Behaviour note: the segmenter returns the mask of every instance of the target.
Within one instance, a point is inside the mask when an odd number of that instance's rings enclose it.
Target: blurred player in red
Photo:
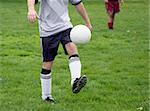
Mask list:
[[[113,29],[113,25],[115,17],[115,14],[119,12],[120,10],[120,3],[123,3],[123,0],[104,0],[106,9],[108,14],[108,27],[109,29]]]

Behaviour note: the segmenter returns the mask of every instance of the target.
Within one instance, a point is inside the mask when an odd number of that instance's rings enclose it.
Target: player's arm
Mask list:
[[[77,11],[82,17],[85,22],[85,24],[92,32],[92,26],[89,18],[85,8],[82,2],[76,5],[75,6]]]
[[[35,10],[35,3],[37,3],[37,0],[27,0],[28,12],[27,16],[28,20],[30,23],[34,23],[36,20],[36,19],[38,16]]]

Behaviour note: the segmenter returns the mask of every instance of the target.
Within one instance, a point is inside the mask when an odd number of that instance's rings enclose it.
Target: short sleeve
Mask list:
[[[81,0],[70,0],[71,4],[73,5],[77,5],[81,3],[83,1]]]

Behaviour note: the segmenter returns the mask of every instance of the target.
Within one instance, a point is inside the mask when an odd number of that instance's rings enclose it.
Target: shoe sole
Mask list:
[[[44,100],[43,101],[51,103],[55,103],[54,99],[53,98],[49,98]]]
[[[55,101],[53,100],[44,100],[45,103],[49,103],[53,105],[55,104]]]
[[[86,85],[87,81],[87,77],[85,76],[86,75],[82,76],[79,80],[77,84],[77,86],[73,91],[73,93],[77,93],[75,94],[79,93],[82,88]]]

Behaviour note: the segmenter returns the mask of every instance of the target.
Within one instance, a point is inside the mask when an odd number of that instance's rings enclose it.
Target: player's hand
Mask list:
[[[93,28],[91,24],[86,24],[86,25],[90,30],[92,33]]]
[[[29,10],[28,13],[27,17],[29,22],[32,23],[34,23],[35,22],[38,17],[39,19],[38,15],[35,10]]]

